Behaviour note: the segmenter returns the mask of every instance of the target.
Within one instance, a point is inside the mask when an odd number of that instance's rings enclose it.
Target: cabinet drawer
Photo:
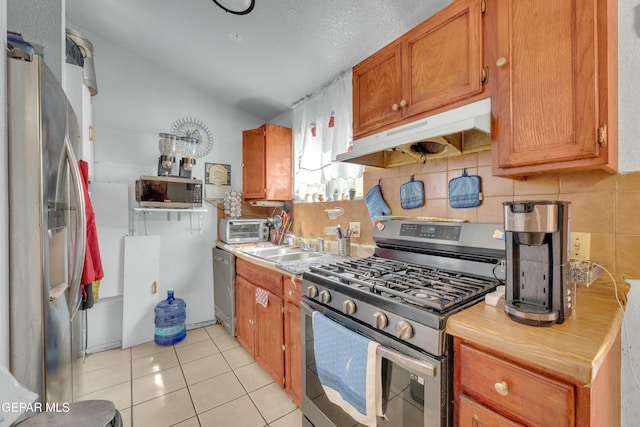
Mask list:
[[[281,274],[271,270],[258,266],[240,258],[236,258],[236,274],[242,276],[255,285],[259,286],[278,296],[282,296],[282,285]]]
[[[285,276],[287,275],[283,276],[282,275],[284,293],[284,297],[286,301],[290,302],[296,306],[299,306],[299,302],[301,295],[302,280],[295,278],[291,276]]]
[[[463,395],[460,397],[458,427],[523,427],[523,425],[512,421],[494,412]]]
[[[457,361],[460,371],[460,393],[465,394],[484,404],[497,412],[505,413],[511,418],[521,420],[527,424],[543,426],[573,426],[575,422],[575,396],[573,386],[568,384],[535,374],[521,367],[462,343],[460,347]]]

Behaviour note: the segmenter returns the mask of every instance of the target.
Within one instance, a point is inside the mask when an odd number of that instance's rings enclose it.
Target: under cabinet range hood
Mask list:
[[[487,98],[482,100],[472,103],[359,139],[354,141],[353,150],[337,155],[336,161],[384,168],[441,158],[486,150],[490,149],[491,139],[491,99]]]

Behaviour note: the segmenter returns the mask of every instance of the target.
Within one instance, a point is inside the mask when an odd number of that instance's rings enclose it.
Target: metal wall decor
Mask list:
[[[177,119],[171,126],[170,133],[182,137],[189,137],[197,139],[195,154],[196,158],[201,158],[210,152],[213,145],[213,137],[210,131],[202,121],[189,117]]]

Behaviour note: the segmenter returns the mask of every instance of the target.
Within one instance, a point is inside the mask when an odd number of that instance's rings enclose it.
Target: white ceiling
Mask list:
[[[224,12],[210,0],[66,0],[67,22],[73,27],[86,30],[168,69],[206,91],[219,100],[268,121],[290,108],[292,104],[307,95],[441,9],[453,0],[257,0],[254,10],[248,15],[238,16]],[[96,70],[99,86],[100,70]]]

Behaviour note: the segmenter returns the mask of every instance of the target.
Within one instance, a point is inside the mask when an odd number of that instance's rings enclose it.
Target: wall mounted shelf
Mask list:
[[[145,226],[145,235],[146,233],[146,214],[153,212],[167,212],[167,221],[170,221],[172,213],[177,213],[177,218],[180,222],[182,214],[189,214],[191,232],[193,233],[193,228],[192,215],[197,214],[198,227],[197,228],[200,235],[202,232],[202,226],[204,217],[204,213],[209,210],[205,208],[150,208],[141,207],[133,209],[133,235],[137,234],[139,216],[140,212],[144,214]]]

